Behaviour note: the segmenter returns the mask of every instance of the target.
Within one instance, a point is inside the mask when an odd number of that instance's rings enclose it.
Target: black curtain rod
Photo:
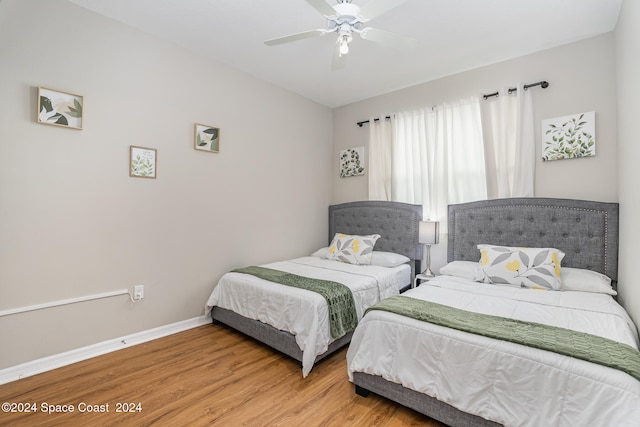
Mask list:
[[[545,81],[541,81],[536,83],[525,85],[524,86],[525,90],[531,87],[540,86],[544,89],[548,87],[549,86],[549,82]],[[497,91],[495,92],[490,94],[486,94],[482,97],[486,100],[491,97],[498,96],[499,96],[499,92]],[[511,88],[507,90],[510,95],[513,92],[517,91],[517,88]]]
[[[371,122],[369,121],[371,120],[367,120],[363,121],[357,122],[357,125],[362,128],[363,124]],[[390,116],[386,116],[385,119],[389,120],[391,118]],[[376,122],[380,120],[379,118],[374,118],[374,122],[375,120]]]
[[[549,87],[549,81],[541,81],[536,83],[524,85],[525,90],[529,88],[537,86],[541,86],[543,89]],[[499,92],[497,91],[493,93],[483,95],[483,97],[486,101],[489,97],[499,96]],[[365,123],[369,123],[371,120],[366,120],[357,122],[357,126],[362,127]],[[513,92],[517,91],[517,88],[509,88],[507,93],[511,94]],[[386,116],[385,119],[390,119],[390,116]],[[374,121],[379,121],[379,118],[375,118]]]

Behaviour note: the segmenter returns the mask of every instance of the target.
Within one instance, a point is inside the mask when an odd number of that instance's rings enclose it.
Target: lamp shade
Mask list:
[[[439,221],[421,221],[419,224],[419,243],[426,244],[437,244],[439,241]]]

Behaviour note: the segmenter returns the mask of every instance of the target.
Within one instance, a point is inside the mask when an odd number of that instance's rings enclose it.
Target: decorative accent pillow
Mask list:
[[[347,263],[359,265],[370,265],[371,263],[373,248],[380,235],[377,234],[361,236],[357,235],[348,235],[340,233],[336,233],[329,247],[329,255],[328,259],[332,259]]]
[[[605,275],[594,271],[583,269],[563,267],[561,273],[561,290],[566,291],[575,291],[601,293],[614,296],[618,293],[611,287],[611,279]]]
[[[526,288],[552,290],[560,290],[561,282],[561,262],[565,254],[560,250],[553,248],[521,248],[481,244],[477,246],[481,253],[481,257],[476,274],[475,280],[480,282],[491,283],[511,284]]]
[[[370,265],[385,267],[396,267],[411,261],[410,258],[400,254],[382,251],[377,251],[373,250],[372,256]],[[311,254],[311,256],[328,259],[330,258],[329,247],[323,247]],[[474,261],[474,272],[477,264]]]

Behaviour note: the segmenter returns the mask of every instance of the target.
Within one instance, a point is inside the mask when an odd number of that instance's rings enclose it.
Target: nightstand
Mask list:
[[[428,281],[434,278],[436,276],[432,275],[419,274],[415,276],[414,282],[412,288],[414,288],[418,286],[424,281]]]

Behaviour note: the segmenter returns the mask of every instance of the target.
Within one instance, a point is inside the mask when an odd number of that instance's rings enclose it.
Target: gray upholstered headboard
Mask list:
[[[461,260],[477,261],[480,255],[476,245],[481,243],[525,247],[553,247],[561,250],[566,254],[561,264],[565,266],[599,271],[617,282],[618,260],[618,236],[619,230],[618,203],[611,203],[565,199],[541,198],[512,198],[481,201],[448,206],[448,261]]]
[[[418,231],[419,223],[422,219],[422,206],[397,202],[379,201],[358,201],[329,206],[329,243],[336,233],[353,234],[361,235],[378,234],[382,237],[377,241],[374,249],[402,254],[414,261],[415,270],[420,271],[420,264],[423,254],[423,246],[418,241]]]

